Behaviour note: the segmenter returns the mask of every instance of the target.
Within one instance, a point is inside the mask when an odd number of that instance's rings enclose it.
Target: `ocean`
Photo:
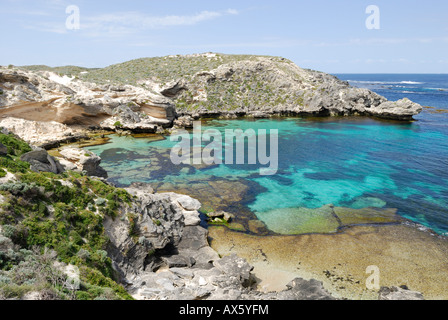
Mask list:
[[[382,212],[395,212],[400,216],[427,227],[440,234],[448,234],[448,75],[378,74],[336,74],[340,79],[348,81],[353,86],[367,88],[391,100],[397,100],[406,97],[426,108],[411,123],[373,119],[364,117],[304,118],[213,120],[203,122],[203,130],[216,129],[222,131],[226,129],[277,129],[279,133],[278,144],[278,172],[271,176],[263,176],[259,174],[260,165],[221,164],[217,165],[174,165],[170,160],[170,150],[176,144],[167,137],[136,137],[112,135],[108,144],[86,147],[102,157],[102,166],[108,171],[110,180],[123,188],[136,181],[150,183],[157,192],[172,191],[189,194],[199,199],[203,205],[202,211],[224,210],[233,214],[237,223],[247,232],[256,232],[248,226],[255,220],[262,221],[269,234],[331,233],[338,231],[327,222],[334,207],[361,215]]]

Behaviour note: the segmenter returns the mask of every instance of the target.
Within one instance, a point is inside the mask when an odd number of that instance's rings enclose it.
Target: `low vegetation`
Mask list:
[[[305,97],[303,91],[273,84],[274,80],[269,70],[263,70],[251,71],[240,69],[231,76],[228,81],[204,81],[199,77],[194,77],[199,73],[209,72],[223,65],[241,62],[256,62],[263,58],[268,58],[283,75],[299,82],[304,81],[292,67],[292,61],[279,57],[249,55],[205,54],[198,54],[194,55],[177,55],[137,59],[99,69],[88,69],[70,66],[55,68],[44,66],[30,66],[22,68],[34,71],[52,71],[62,75],[74,76],[78,79],[100,85],[128,85],[141,86],[151,91],[151,86],[147,86],[145,82],[157,83],[161,88],[170,82],[182,79],[188,84],[188,88],[172,98],[179,111],[193,111],[199,108],[209,110],[234,110],[238,108],[249,108],[256,109],[276,107],[280,105],[303,105]],[[115,125],[118,129],[121,125]]]
[[[19,161],[20,155],[32,150],[27,144],[11,135],[0,134],[0,142],[8,148],[8,154],[0,157],[0,172],[11,172],[16,178],[0,185],[0,298],[21,298],[33,291],[41,298],[52,299],[132,299],[123,287],[116,282],[117,276],[112,267],[112,263],[106,252],[108,242],[102,222],[105,215],[116,217],[120,212],[119,208],[130,203],[132,198],[125,190],[116,188],[97,180],[78,173],[68,172],[58,175],[50,173],[38,173],[30,171],[28,162]],[[69,279],[61,266],[75,266],[79,272],[80,286],[76,290],[65,284]]]

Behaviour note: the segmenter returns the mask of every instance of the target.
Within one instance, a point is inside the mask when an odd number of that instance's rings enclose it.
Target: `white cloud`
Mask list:
[[[82,17],[81,29],[88,32],[92,35],[94,35],[103,31],[115,31],[120,30],[119,34],[143,31],[149,29],[157,29],[170,27],[191,26],[206,21],[210,21],[226,15],[235,15],[239,12],[233,9],[229,9],[225,11],[202,11],[196,14],[190,15],[177,15],[155,16],[146,15],[138,12],[111,13],[93,16]]]
[[[209,11],[205,10],[191,15],[168,15],[162,16],[150,15],[135,11],[122,12],[98,14],[90,15],[81,8],[80,25],[80,30],[76,30],[79,34],[90,37],[119,38],[127,35],[140,33],[146,30],[167,28],[172,27],[192,26],[203,22],[216,20],[221,17],[239,15],[238,11],[234,9],[229,9],[221,11]],[[65,20],[68,16],[63,9],[67,2],[63,0],[45,0],[47,7],[53,9],[57,6],[59,10],[34,10],[22,11],[21,14],[25,16],[34,16],[36,19],[31,20],[25,17],[20,21],[23,28],[25,29],[58,34],[68,33],[70,31],[65,29]]]
[[[229,9],[226,11],[228,14],[237,15],[240,13],[236,10],[234,9]]]

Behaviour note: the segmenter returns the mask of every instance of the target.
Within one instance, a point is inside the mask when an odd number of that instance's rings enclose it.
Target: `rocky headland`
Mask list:
[[[316,71],[301,68],[285,58],[245,55],[206,54],[138,59],[100,69],[90,69],[75,67],[52,68],[44,66],[12,67],[0,67],[0,126],[15,132],[26,141],[46,147],[54,147],[54,143],[75,140],[86,136],[86,132],[96,129],[142,133],[162,132],[171,127],[189,127],[195,119],[214,117],[233,118],[246,116],[259,118],[277,116],[341,116],[356,115],[409,121],[422,110],[421,106],[407,99],[392,102],[369,90],[355,88],[331,75]]]

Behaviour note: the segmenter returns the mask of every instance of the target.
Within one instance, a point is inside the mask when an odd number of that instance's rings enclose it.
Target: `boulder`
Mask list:
[[[126,190],[131,194],[138,197],[142,197],[146,195],[147,194],[154,194],[154,190],[151,186],[150,184],[139,182],[133,182]]]
[[[287,284],[287,290],[283,293],[288,294],[292,294],[293,300],[334,300],[335,298],[330,295],[327,290],[323,287],[323,283],[314,279],[306,280],[302,278],[296,278]]]
[[[82,149],[70,147],[66,147],[59,151],[62,156],[67,160],[73,163],[76,167],[78,172],[85,172],[89,176],[95,176],[105,178],[108,176],[106,171],[100,166],[101,158],[93,153],[89,151]]]
[[[0,144],[0,156],[6,156],[8,154],[8,150],[6,146],[1,143]]]
[[[194,199],[193,198],[186,195],[173,195],[172,199],[175,201],[177,201],[181,206],[183,209],[191,211],[198,210],[201,208],[201,204],[198,200]]]
[[[419,114],[422,110],[422,106],[406,98],[396,101],[386,101],[375,107],[368,109],[368,113],[372,115],[377,116],[383,118],[388,118],[402,120],[411,120],[414,115]]]
[[[379,292],[379,300],[424,300],[424,296],[419,292],[409,290],[407,287],[398,287],[392,286],[394,287],[381,287],[380,291]]]
[[[72,162],[66,159],[62,158],[57,158],[58,162],[61,164],[65,171],[77,171],[78,169],[78,167]]]
[[[65,170],[64,168],[54,157],[50,156],[46,150],[40,148],[36,148],[36,149],[27,153],[23,154],[20,158],[21,161],[29,162],[31,166],[30,167],[31,170],[37,172],[51,172],[57,174],[64,172]]]

